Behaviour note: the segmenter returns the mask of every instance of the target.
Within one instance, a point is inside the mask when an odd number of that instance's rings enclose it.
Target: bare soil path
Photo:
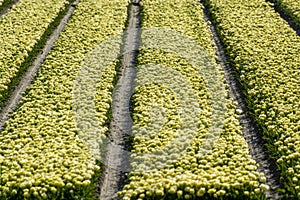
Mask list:
[[[110,141],[107,147],[107,152],[105,160],[105,171],[100,184],[101,189],[100,196],[100,200],[107,200],[118,199],[117,192],[121,190],[124,183],[125,175],[130,169],[129,158],[129,154],[126,150],[126,144],[125,137],[130,135],[132,125],[132,121],[130,115],[130,99],[133,92],[133,86],[135,75],[136,75],[135,62],[136,51],[138,50],[140,33],[139,32],[140,20],[139,11],[140,9],[138,1],[134,1],[131,6],[128,26],[124,36],[124,43],[123,56],[119,73],[119,78],[113,94],[112,111],[112,119],[109,132]]]

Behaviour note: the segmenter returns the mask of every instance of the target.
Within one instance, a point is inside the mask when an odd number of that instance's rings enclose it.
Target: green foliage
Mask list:
[[[13,0],[0,0],[0,12],[2,12],[5,8],[6,10],[7,6],[11,4],[12,2],[13,4]]]

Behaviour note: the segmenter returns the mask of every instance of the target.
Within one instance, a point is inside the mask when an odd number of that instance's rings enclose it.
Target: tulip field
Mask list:
[[[80,0],[75,5],[73,0],[22,0],[16,1],[0,0],[0,111],[4,110],[20,83],[26,81],[30,83],[18,104],[4,121],[0,131],[0,200],[85,199],[100,199],[100,191],[107,171],[121,168],[107,165],[107,143],[115,142],[111,134],[111,123],[114,119],[112,108],[117,81],[126,76],[126,67],[134,67],[136,74],[132,85],[133,91],[129,104],[132,121],[131,132],[120,135],[127,144],[118,144],[128,156],[129,169],[124,167],[125,178],[118,181],[117,199],[130,200],[221,199],[225,200],[244,199],[258,200],[275,199],[300,199],[300,35],[300,0],[142,0],[138,3],[127,0]],[[97,123],[80,116],[87,108],[79,102],[84,98],[76,88],[85,81],[79,75],[82,67],[95,64],[87,59],[95,55],[102,59],[109,59],[115,51],[128,53],[125,45],[135,40],[126,39],[126,30],[138,32],[138,50],[134,51],[134,66],[124,66],[123,55],[119,55],[100,73],[94,75],[98,80],[92,100]],[[254,148],[245,137],[245,124],[240,116],[245,114],[255,125],[257,132],[253,137],[260,137],[264,145],[257,144],[268,156],[268,160],[276,165],[269,168],[250,150]],[[32,80],[25,80],[24,75],[42,50],[50,36],[61,22],[66,24]],[[128,27],[132,18],[130,11],[134,6],[139,8],[136,14],[140,20],[139,27]],[[113,46],[101,51],[106,55],[94,53],[96,48],[113,38]],[[243,110],[234,97],[235,92],[240,92],[247,109]],[[227,76],[234,76],[241,91],[234,91]],[[66,22],[61,21],[71,7],[74,12]],[[287,21],[276,10],[280,10],[291,21]],[[268,170],[275,175],[270,177],[263,170]],[[231,72],[226,71],[225,65],[230,66]],[[5,13],[1,13],[7,6],[11,6]],[[225,58],[221,58],[220,44]],[[96,124],[96,129],[88,129]],[[85,89],[89,84],[80,86]],[[86,130],[98,130],[92,133]]]

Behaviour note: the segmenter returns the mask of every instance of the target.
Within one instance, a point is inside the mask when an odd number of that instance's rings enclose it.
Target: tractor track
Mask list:
[[[106,148],[107,152],[105,156],[105,170],[102,177],[100,179],[100,200],[107,200],[118,199],[117,192],[121,190],[124,185],[124,181],[126,180],[126,173],[130,171],[129,157],[129,152],[125,150],[127,145],[126,136],[131,135],[131,128],[133,123],[130,114],[130,99],[133,92],[133,85],[136,74],[135,61],[136,53],[138,49],[140,36],[139,28],[140,26],[140,22],[139,9],[140,11],[139,1],[133,1],[131,5],[130,4],[129,19],[127,29],[123,37],[124,45],[122,52],[123,52],[118,80],[113,93],[112,110],[112,119],[109,126],[109,142]]]
[[[59,24],[52,33],[50,37],[48,38],[44,47],[39,53],[34,60],[31,66],[26,70],[22,76],[20,81],[16,86],[9,97],[1,111],[0,116],[0,131],[2,131],[4,127],[5,123],[8,119],[9,118],[9,114],[13,112],[17,107],[19,102],[23,99],[23,95],[26,91],[27,87],[31,84],[35,77],[42,64],[58,38],[60,34],[63,30],[69,19],[73,13],[76,7],[80,0],[77,0],[70,4],[68,8],[68,10],[63,18],[61,19]]]
[[[273,158],[272,160],[265,145],[266,144],[261,135],[258,127],[251,115],[249,114],[249,110],[246,101],[246,97],[243,93],[242,87],[237,79],[234,75],[234,68],[229,64],[228,59],[224,50],[223,45],[217,33],[214,22],[210,16],[208,11],[205,6],[204,12],[205,20],[210,22],[209,25],[213,38],[215,44],[217,48],[217,55],[220,61],[220,64],[225,74],[226,81],[229,86],[229,94],[232,99],[238,103],[237,109],[243,110],[239,116],[239,120],[242,127],[242,131],[245,139],[248,145],[252,157],[258,164],[259,162],[258,172],[265,174],[267,179],[266,184],[270,186],[270,190],[266,192],[267,199],[276,200],[283,198],[276,190],[282,187],[280,181],[280,174],[276,167],[276,162]]]

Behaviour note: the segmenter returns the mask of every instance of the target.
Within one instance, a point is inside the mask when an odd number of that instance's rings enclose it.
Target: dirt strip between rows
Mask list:
[[[28,86],[31,84],[35,77],[39,69],[56,41],[63,30],[69,19],[73,13],[77,4],[78,4],[80,0],[76,0],[75,2],[70,5],[66,14],[62,19],[57,27],[53,32],[47,41],[45,46],[44,47],[40,52],[36,58],[33,63],[26,71],[23,75],[20,82],[17,85],[7,101],[5,105],[2,109],[0,115],[0,131],[2,131],[4,127],[5,122],[9,119],[9,114],[13,112],[17,107],[18,103],[22,100],[24,94]]]
[[[270,190],[265,194],[269,199],[276,200],[282,197],[276,190],[276,189],[281,187],[280,181],[280,174],[276,167],[276,163],[275,160],[271,159],[265,146],[264,147],[265,143],[262,137],[256,124],[251,116],[250,116],[246,101],[246,98],[242,91],[240,84],[234,75],[234,71],[233,67],[229,63],[227,57],[217,33],[214,23],[208,13],[206,8],[204,12],[206,20],[211,22],[210,27],[213,37],[215,43],[217,47],[217,55],[220,61],[220,63],[225,74],[225,78],[229,86],[230,95],[238,104],[238,109],[242,110],[242,114],[239,115],[239,119],[243,129],[244,138],[248,144],[251,156],[259,165],[258,171],[265,174],[267,180],[266,184],[270,186]]]
[[[117,192],[121,190],[124,184],[126,177],[126,173],[130,171],[130,166],[129,162],[130,156],[128,151],[126,151],[126,136],[130,136],[132,124],[133,123],[130,116],[130,99],[133,92],[133,85],[136,73],[135,62],[136,53],[138,49],[140,36],[139,30],[140,24],[140,20],[139,11],[140,9],[138,1],[134,1],[131,5],[127,30],[123,39],[125,43],[122,52],[124,52],[122,55],[121,65],[119,73],[119,78],[113,93],[112,110],[112,120],[109,129],[109,138],[110,140],[107,146],[107,152],[105,158],[105,171],[101,179],[100,190],[100,200],[107,200],[118,199]]]

